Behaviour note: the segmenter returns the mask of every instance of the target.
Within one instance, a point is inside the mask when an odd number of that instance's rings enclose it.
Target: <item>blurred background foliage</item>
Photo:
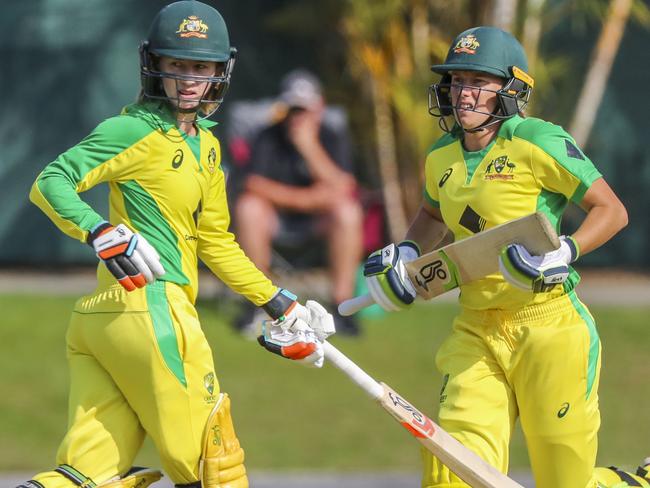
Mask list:
[[[329,102],[347,110],[355,147],[357,172],[367,198],[384,202],[387,239],[399,239],[420,202],[423,164],[427,148],[441,134],[437,124],[427,113],[427,87],[436,80],[428,66],[443,60],[450,42],[457,33],[476,24],[493,24],[512,31],[526,47],[536,85],[530,113],[577,130],[588,125],[574,122],[580,100],[593,111],[593,127],[583,146],[624,201],[630,211],[630,227],[599,252],[585,257],[585,265],[620,265],[631,269],[650,268],[650,255],[645,250],[650,237],[650,223],[644,214],[650,206],[650,150],[643,142],[647,132],[645,121],[650,104],[644,89],[650,85],[649,52],[646,48],[650,15],[647,0],[293,0],[207,0],[219,9],[229,25],[232,42],[240,53],[226,102],[216,117],[221,123],[215,131],[227,145],[229,103],[275,97],[281,75],[298,66],[309,68],[322,78]],[[168,2],[160,0],[4,0],[0,7],[0,49],[5,63],[0,81],[3,115],[0,125],[0,206],[0,266],[94,263],[90,252],[59,233],[27,200],[29,186],[43,166],[87,134],[95,125],[135,99],[139,84],[137,48],[154,14]],[[602,96],[585,88],[593,66],[600,68],[606,82]],[[96,189],[83,196],[99,210],[105,211],[105,190]],[[596,56],[608,48],[614,52],[611,69]],[[568,214],[566,226],[575,226],[580,212]],[[619,26],[620,43],[606,27]],[[229,165],[229,152],[224,149],[224,165]]]

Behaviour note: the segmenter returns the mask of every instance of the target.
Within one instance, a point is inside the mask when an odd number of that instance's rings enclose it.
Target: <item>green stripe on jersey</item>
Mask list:
[[[564,195],[552,192],[545,189],[542,189],[537,199],[536,210],[544,213],[548,218],[551,224],[558,233],[560,230],[560,223],[562,215],[567,205],[568,201]]]
[[[153,128],[142,120],[134,117],[124,116],[119,116],[108,119],[100,124],[85,138],[78,144],[62,154],[54,161],[47,166],[39,176],[37,181],[38,189],[58,215],[65,220],[70,221],[83,230],[88,231],[103,219],[91,208],[84,202],[76,197],[76,187],[86,176],[90,172],[102,164],[112,160],[118,155],[151,133]]]
[[[184,372],[183,362],[180,356],[176,334],[173,325],[166,295],[164,282],[157,282],[147,286],[146,287],[147,304],[152,322],[157,343],[166,365],[183,386],[187,387],[187,381]]]
[[[189,285],[189,280],[182,270],[182,257],[179,249],[177,236],[163,215],[154,198],[141,186],[135,180],[117,185],[123,196],[126,211],[130,221],[134,227],[159,253],[165,272],[161,280],[173,282],[182,285]]]
[[[600,342],[594,321],[590,314],[579,300],[574,292],[570,292],[568,295],[574,307],[578,313],[585,322],[588,330],[590,340],[588,357],[587,374],[587,385],[586,398],[589,398],[596,378],[599,353],[600,349]]]
[[[440,203],[432,198],[426,190],[426,188],[423,193],[423,195],[425,199],[429,204],[435,208],[440,208]]]

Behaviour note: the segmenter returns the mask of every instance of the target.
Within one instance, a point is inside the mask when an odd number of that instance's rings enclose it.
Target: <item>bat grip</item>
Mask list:
[[[363,370],[335,347],[325,340],[323,346],[326,359],[347,375],[353,381],[363,389],[370,396],[376,400],[382,398],[384,390],[382,386]]]
[[[364,308],[373,305],[375,302],[370,294],[365,294],[346,300],[339,304],[338,309],[339,314],[343,316],[349,316],[354,314]]]

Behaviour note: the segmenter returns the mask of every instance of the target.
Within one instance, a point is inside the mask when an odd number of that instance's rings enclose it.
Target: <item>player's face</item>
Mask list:
[[[466,129],[475,128],[488,120],[497,106],[497,91],[503,87],[503,79],[487,73],[468,71],[453,71],[451,75],[451,85],[450,89],[451,99],[458,122]]]
[[[187,79],[163,77],[163,86],[167,97],[181,109],[191,109],[197,107],[202,99],[205,99],[212,84],[208,81],[203,81],[194,77],[209,77],[219,75],[217,63],[210,61],[203,61],[187,60],[168,57],[164,56],[160,58],[160,71],[162,72],[181,77],[189,77]]]

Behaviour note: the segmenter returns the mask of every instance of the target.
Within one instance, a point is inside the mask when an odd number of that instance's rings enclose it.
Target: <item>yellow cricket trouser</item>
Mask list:
[[[57,463],[68,465],[98,484],[129,470],[146,434],[150,436],[160,456],[163,468],[174,483],[190,483],[198,480],[204,426],[220,391],[215,375],[211,350],[201,328],[195,308],[178,286],[170,283],[157,282],[129,294],[119,286],[80,299],[76,304],[67,335],[67,350],[70,372],[69,429],[57,452]],[[59,473],[49,471],[34,478],[47,488],[71,487],[75,485]]]
[[[518,416],[526,439],[531,465],[537,488],[579,488],[597,486],[593,475],[597,450],[597,435],[600,419],[597,394],[600,368],[600,343],[593,317],[572,291],[545,303],[514,312],[463,310],[454,322],[452,333],[441,346],[436,357],[437,367],[443,375],[443,385],[440,396],[439,420],[441,427],[502,472],[508,469],[508,448],[515,422]],[[463,487],[467,486],[427,451],[423,450],[424,466],[423,487]]]

